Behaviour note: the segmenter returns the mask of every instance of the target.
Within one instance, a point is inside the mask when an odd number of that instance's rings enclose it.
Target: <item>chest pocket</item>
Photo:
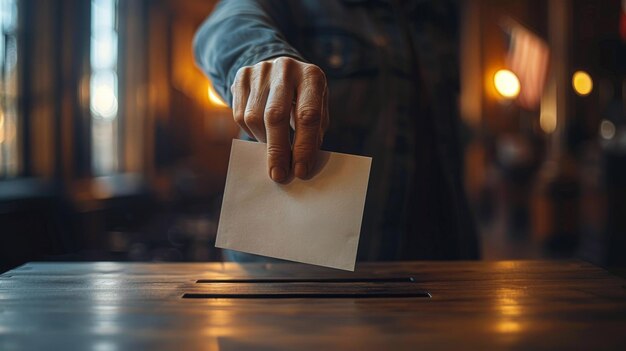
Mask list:
[[[321,67],[329,79],[354,78],[371,76],[378,73],[377,55],[374,46],[367,39],[362,37],[355,33],[340,27],[323,27],[315,28],[305,29],[303,37],[303,45],[302,52],[309,61]]]

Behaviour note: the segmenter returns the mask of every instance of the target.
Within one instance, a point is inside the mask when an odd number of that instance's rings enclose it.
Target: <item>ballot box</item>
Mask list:
[[[359,263],[353,272],[292,263],[250,264],[222,263],[29,263],[0,275],[0,350],[342,350],[386,350],[447,349],[471,350],[516,349],[622,349],[626,343],[626,281],[590,264],[577,261],[554,262],[542,261],[505,261],[501,262],[431,262]]]

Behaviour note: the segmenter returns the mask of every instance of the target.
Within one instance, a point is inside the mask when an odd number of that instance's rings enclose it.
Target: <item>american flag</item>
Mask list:
[[[521,88],[517,101],[521,107],[532,110],[536,109],[539,105],[547,75],[548,70],[550,53],[549,48],[546,42],[538,36],[523,26],[512,21],[508,21],[504,28],[510,36],[510,44],[507,56],[507,67],[517,75],[520,82]]]

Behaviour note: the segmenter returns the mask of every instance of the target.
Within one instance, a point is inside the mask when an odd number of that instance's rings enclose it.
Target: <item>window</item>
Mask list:
[[[118,76],[117,72],[118,58],[118,34],[117,30],[118,0],[91,0],[91,23],[90,56],[91,68],[90,91],[90,108],[92,119],[92,170],[95,175],[110,174],[119,171],[119,152],[118,148],[119,142],[118,95]]]
[[[0,0],[0,178],[14,177],[19,173],[18,127],[18,83],[17,60],[18,51],[17,40],[17,0]]]

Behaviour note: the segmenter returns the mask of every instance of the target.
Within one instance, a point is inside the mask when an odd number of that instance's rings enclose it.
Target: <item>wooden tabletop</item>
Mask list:
[[[507,261],[503,262],[419,262],[358,264],[354,273],[294,264],[258,264],[240,265],[231,263],[180,264],[139,263],[30,263],[0,275],[0,350],[71,350],[158,350],[246,350],[250,349],[327,350],[435,350],[506,349],[535,350],[578,349],[583,350],[626,349],[626,281],[584,262]]]

